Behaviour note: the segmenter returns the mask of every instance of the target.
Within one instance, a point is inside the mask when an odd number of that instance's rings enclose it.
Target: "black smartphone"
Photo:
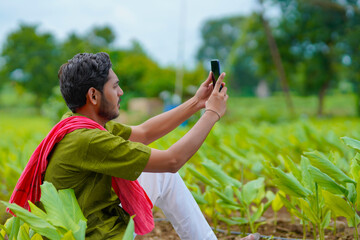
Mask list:
[[[221,72],[220,71],[220,64],[218,59],[212,59],[211,62],[212,79],[213,83],[213,87],[215,87],[216,82],[219,77]],[[219,92],[220,90],[221,92],[222,87],[221,85]]]

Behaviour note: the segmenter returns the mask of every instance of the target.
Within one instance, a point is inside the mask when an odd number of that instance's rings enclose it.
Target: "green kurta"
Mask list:
[[[121,239],[129,220],[129,216],[119,205],[120,201],[111,186],[112,176],[133,180],[137,179],[146,166],[151,152],[150,148],[140,143],[131,142],[127,140],[131,133],[131,128],[110,120],[105,127],[108,131],[104,131],[97,129],[78,129],[66,135],[60,142],[56,144],[49,158],[49,163],[46,171],[44,180],[51,182],[58,189],[74,189],[77,199],[87,221],[86,239]]]

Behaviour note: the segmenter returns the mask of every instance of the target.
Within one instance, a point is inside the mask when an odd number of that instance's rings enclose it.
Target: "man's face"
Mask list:
[[[108,80],[105,84],[103,88],[103,92],[101,96],[101,100],[100,105],[99,112],[98,114],[102,117],[108,120],[108,121],[114,119],[119,116],[119,109],[120,105],[121,97],[123,94],[123,92],[119,85],[119,81],[116,75],[111,68],[109,71]]]

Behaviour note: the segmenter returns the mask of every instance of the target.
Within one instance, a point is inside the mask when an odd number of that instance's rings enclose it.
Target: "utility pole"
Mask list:
[[[177,95],[181,103],[183,92],[183,85],[184,67],[184,63],[185,41],[186,23],[187,15],[186,8],[187,8],[186,4],[186,0],[180,0],[180,4],[179,25],[178,48],[177,59],[176,70],[175,91],[175,95]]]

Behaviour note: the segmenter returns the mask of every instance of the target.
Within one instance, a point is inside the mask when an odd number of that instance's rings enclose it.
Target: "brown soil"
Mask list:
[[[265,224],[260,226],[257,232],[262,235],[261,239],[285,239],[289,238],[294,239],[303,239],[303,227],[298,219],[292,219],[289,213],[283,208],[277,215],[277,223],[275,226],[275,220],[271,211],[267,211],[264,215]],[[134,240],[158,240],[162,239],[171,240],[178,240],[180,239],[170,223],[171,222],[166,221],[164,216],[160,209],[154,212],[155,222],[155,227],[152,232],[144,236],[137,236]],[[347,227],[346,221],[342,220],[337,220],[336,227],[337,225],[337,232],[334,236],[333,229],[326,229],[325,235],[325,240],[347,240],[354,239],[354,233],[355,229]],[[238,233],[242,230],[237,226],[232,226],[230,230],[232,233],[228,234],[226,233],[227,227],[225,224],[220,223],[217,228],[225,232],[216,232],[217,239],[228,240],[237,240],[242,238]],[[314,239],[312,228],[306,230],[306,239]],[[211,220],[208,220],[212,226]],[[330,225],[334,225],[332,222]]]

